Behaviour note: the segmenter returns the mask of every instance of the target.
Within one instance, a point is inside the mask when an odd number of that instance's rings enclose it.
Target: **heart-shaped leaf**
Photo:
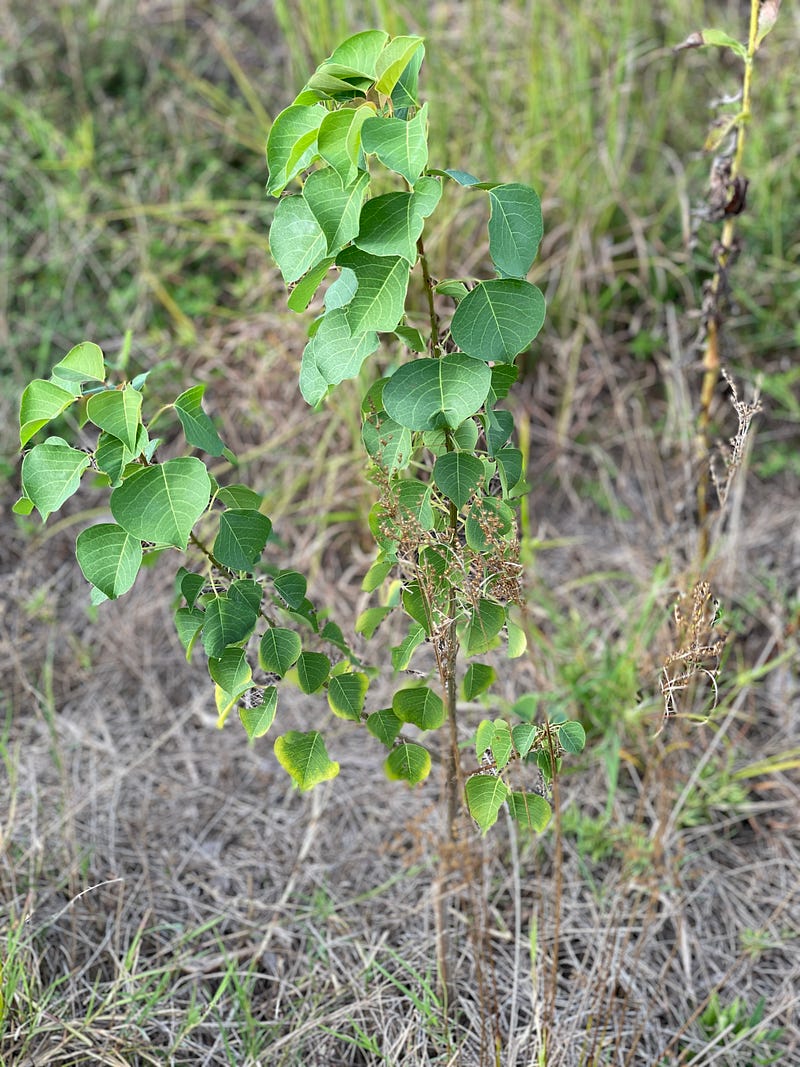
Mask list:
[[[128,386],[120,390],[109,390],[91,396],[87,402],[86,411],[88,419],[98,427],[120,440],[130,452],[134,453],[141,423],[142,393]]]
[[[429,430],[443,428],[455,429],[466,419],[478,411],[486,399],[491,382],[491,372],[487,364],[460,353],[456,353],[437,359],[420,359],[400,367],[385,385],[383,392],[383,404],[390,417],[412,431]]]
[[[185,551],[192,528],[207,507],[211,491],[211,483],[205,466],[197,457],[174,458],[161,464],[145,467],[128,478],[110,494],[110,508],[115,520],[123,529],[140,540],[170,545]]]
[[[76,541],[76,558],[86,579],[110,599],[114,599],[124,594],[133,586],[142,562],[142,543],[116,524],[102,523],[90,527],[79,534]]]
[[[84,452],[73,448],[60,438],[52,437],[33,448],[25,456],[22,464],[21,479],[24,495],[33,502],[44,522],[52,512],[57,510],[79,487],[81,476],[90,464],[90,457]]]
[[[339,763],[329,759],[324,741],[320,733],[316,731],[305,733],[290,731],[276,739],[274,746],[275,755],[279,762],[290,775],[295,783],[301,790],[305,791],[324,781],[331,779],[339,773]]]
[[[447,498],[451,500],[460,508],[468,502],[477,489],[484,475],[484,466],[480,459],[473,455],[462,452],[449,452],[439,457],[434,465],[433,476],[435,484]]]
[[[543,233],[543,224],[540,200],[535,191],[527,185],[513,183],[496,186],[489,191],[491,213],[488,228],[490,257],[500,273],[517,278],[524,278],[534,261]]]
[[[517,354],[525,350],[538,333],[544,323],[546,307],[543,295],[537,288],[526,281],[512,278],[481,282],[459,303],[451,323],[452,340],[464,352],[480,360],[512,362]]]

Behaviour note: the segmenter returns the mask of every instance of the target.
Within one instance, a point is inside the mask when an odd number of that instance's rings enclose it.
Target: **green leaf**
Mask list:
[[[205,579],[203,575],[188,572],[184,568],[180,568],[178,573],[179,577],[179,590],[181,595],[186,601],[189,608],[193,607],[199,595],[205,584]]]
[[[524,630],[512,620],[508,619],[506,624],[507,628],[507,655],[509,659],[513,659],[518,658],[525,653],[527,646],[527,637]]]
[[[362,250],[376,256],[401,256],[413,265],[417,258],[417,241],[424,229],[424,219],[434,211],[441,196],[441,185],[435,178],[421,178],[413,192],[392,192],[370,199],[362,208],[358,233],[355,243]]]
[[[512,739],[516,750],[520,756],[524,758],[529,752],[539,732],[536,726],[529,723],[519,723],[512,728]]]
[[[508,805],[511,816],[516,821],[537,832],[542,832],[547,826],[552,815],[552,808],[545,798],[533,793],[513,792],[508,798]]]
[[[87,381],[105,382],[106,370],[102,351],[98,345],[92,342],[82,342],[72,348],[62,360],[53,367],[53,375],[62,380],[82,384]]]
[[[211,419],[202,408],[202,398],[206,388],[205,383],[186,390],[175,400],[174,407],[182,426],[186,440],[191,445],[201,449],[213,457],[221,456],[224,450],[224,445]]]
[[[558,729],[558,735],[560,744],[564,751],[573,754],[577,754],[581,752],[585,746],[586,738],[584,729],[580,723],[576,721],[566,721]]]
[[[328,241],[309,204],[301,193],[281,198],[276,208],[269,235],[271,253],[287,284],[298,280],[328,255]]]
[[[471,614],[463,633],[462,640],[465,654],[469,656],[483,653],[493,647],[494,641],[506,621],[506,614],[503,606],[494,601],[486,599],[480,599],[477,606]]]
[[[479,434],[479,427],[474,419],[468,418],[461,425],[448,434],[443,430],[437,430],[427,431],[424,435],[423,441],[425,446],[438,457],[448,451],[448,444],[461,451],[468,452],[475,452]]]
[[[371,640],[379,626],[384,620],[393,610],[391,606],[375,606],[365,610],[359,615],[355,625],[355,632],[363,635],[366,640]]]
[[[275,755],[279,762],[290,775],[295,783],[301,790],[305,791],[324,781],[334,778],[339,772],[339,764],[329,759],[323,738],[319,732],[315,731],[305,733],[290,731],[276,739],[274,746]]]
[[[702,45],[721,47],[729,49],[742,59],[746,60],[747,56],[747,48],[739,41],[732,37],[724,31],[716,29],[711,28],[700,31],[700,35],[702,39]]]
[[[387,708],[375,712],[369,715],[366,722],[367,728],[371,734],[387,747],[391,746],[401,730],[402,724],[391,709]]]
[[[318,691],[327,679],[330,671],[330,660],[322,653],[305,651],[300,655],[296,666],[300,689],[305,693],[310,694]]]
[[[489,455],[494,456],[503,447],[510,437],[514,427],[513,415],[508,411],[500,409],[494,409],[487,407],[486,411],[487,425],[487,443]]]
[[[512,740],[511,730],[505,722],[501,720],[495,720],[495,730],[492,738],[491,745],[492,755],[498,769],[502,770],[508,763],[514,748]]]
[[[190,659],[192,650],[196,639],[206,621],[205,613],[199,609],[181,607],[174,612],[174,622],[179,639],[186,652],[186,659]]]
[[[403,742],[394,747],[384,763],[385,773],[390,780],[403,780],[413,786],[421,782],[429,775],[431,767],[431,758],[427,750],[418,744]]]
[[[470,813],[477,823],[483,834],[496,822],[500,809],[509,796],[511,791],[501,778],[491,775],[475,774],[466,781],[466,796]]]
[[[239,711],[240,719],[250,741],[254,740],[265,735],[271,727],[276,715],[278,699],[278,691],[273,685],[263,691],[261,704],[251,708],[241,707]]]
[[[455,429],[467,418],[476,413],[485,401],[491,382],[491,372],[486,364],[461,353],[456,353],[437,359],[422,358],[403,365],[394,373],[384,387],[383,402],[386,410],[392,419],[414,432],[442,428]]]
[[[416,353],[422,353],[426,351],[427,347],[426,343],[420,331],[416,328],[404,326],[399,326],[395,328],[394,334],[411,350]]]
[[[436,459],[433,471],[433,480],[444,496],[453,501],[461,509],[470,499],[478,488],[484,474],[483,464],[476,456],[460,452],[448,452]]]
[[[488,665],[479,663],[471,663],[468,667],[462,685],[463,698],[467,701],[473,701],[482,693],[489,689],[495,680],[496,674],[494,668]]]
[[[263,496],[248,486],[241,484],[219,487],[216,493],[216,500],[223,504],[226,508],[258,510],[263,502]]]
[[[360,75],[372,81],[376,78],[378,60],[389,38],[389,34],[380,30],[366,30],[352,35],[340,43],[328,59],[322,64],[320,68],[336,70],[337,76],[344,78],[354,75]]]
[[[74,394],[50,382],[40,379],[35,379],[26,386],[21,397],[19,421],[20,425],[20,444],[21,448],[45,425],[60,414],[78,399]]]
[[[362,171],[351,185],[343,187],[341,178],[333,168],[325,168],[310,175],[304,185],[303,196],[327,241],[327,254],[334,255],[356,236],[359,230],[359,221],[362,205],[369,183],[369,175]]]
[[[365,120],[375,116],[375,108],[371,105],[365,104],[354,109],[348,108],[327,113],[320,126],[318,136],[318,149],[321,156],[339,175],[344,186],[348,185],[357,177],[359,157],[361,150],[361,129]]]
[[[391,95],[393,110],[396,117],[401,118],[407,117],[407,112],[410,108],[418,106],[418,88],[419,74],[425,51],[424,47],[420,47],[413,55],[407,66],[403,71]]]
[[[399,36],[392,39],[387,43],[378,57],[375,68],[375,88],[377,92],[386,96],[391,96],[401,76],[408,66],[417,51],[423,47],[423,38],[416,36]]]
[[[395,671],[407,670],[411,661],[414,651],[426,640],[426,630],[424,626],[414,621],[409,630],[408,635],[400,644],[392,648],[391,654],[392,666]]]
[[[400,689],[394,695],[392,703],[392,709],[394,713],[401,722],[410,723],[425,731],[437,729],[442,726],[446,718],[446,710],[441,697],[426,686],[416,686],[410,688]]]
[[[497,543],[498,539],[509,539],[515,531],[514,515],[512,510],[506,503],[493,497],[481,497],[474,500],[469,510],[465,526],[466,543],[476,552],[485,552]]]
[[[301,390],[306,401],[313,406],[323,397],[329,385],[335,385],[344,380],[357,376],[365,359],[379,347],[379,338],[376,332],[357,333],[351,330],[345,309],[334,309],[324,316],[316,333],[304,350],[302,364],[307,371],[313,367],[315,381],[319,378],[320,386],[313,389],[301,372]],[[325,388],[320,396],[320,387]]]
[[[259,647],[259,664],[264,671],[277,674],[282,677],[297,661],[301,653],[302,647],[300,637],[292,630],[279,627],[270,627],[262,636]]]
[[[476,741],[475,745],[476,753],[480,760],[486,750],[491,748],[491,744],[495,733],[495,725],[493,721],[489,720],[482,720],[479,724],[476,733]]]
[[[412,452],[412,439],[410,430],[389,418],[384,412],[368,415],[362,426],[362,439],[367,452],[379,466],[392,475],[408,466]]]
[[[273,581],[274,589],[285,602],[289,608],[296,610],[300,608],[305,598],[307,589],[307,582],[304,576],[298,572],[290,570],[278,572]]]
[[[89,397],[86,407],[87,418],[101,429],[120,440],[133,455],[135,451],[141,424],[142,393],[128,386],[120,390],[108,390]]]
[[[34,509],[34,504],[29,498],[22,496],[16,501],[12,507],[12,513],[23,516],[27,516],[31,514]]]
[[[503,274],[517,278],[524,278],[534,261],[543,233],[543,224],[540,200],[536,192],[529,186],[517,183],[497,185],[489,191],[491,211],[488,227],[490,256],[498,271]]]
[[[334,261],[333,256],[324,259],[308,272],[293,288],[287,302],[288,308],[297,313],[304,311],[314,296],[322,280],[328,272]]]
[[[78,490],[82,473],[90,466],[90,457],[85,453],[71,447],[60,438],[52,437],[37,445],[26,454],[22,463],[21,480],[24,496],[31,500],[45,522],[50,514],[60,508],[67,499]]]
[[[542,293],[528,282],[513,278],[480,282],[459,304],[450,323],[453,342],[464,352],[480,360],[513,362],[515,356],[527,348],[540,330],[544,322],[546,305]]]
[[[270,519],[256,510],[248,509],[227,509],[220,517],[220,527],[212,550],[215,557],[222,565],[234,571],[249,571],[259,560],[271,532],[272,525]]]
[[[269,176],[267,192],[272,195],[279,195],[291,179],[309,166],[317,155],[317,132],[327,111],[319,105],[292,105],[281,112],[276,118],[269,132],[266,151]]]
[[[393,566],[391,561],[379,558],[372,563],[361,584],[362,591],[368,592],[372,592],[381,586],[391,571]]]
[[[397,118],[374,117],[364,122],[362,129],[362,147],[365,153],[375,154],[385,167],[402,175],[413,186],[428,164],[427,130],[427,103],[420,108],[414,118],[407,121]]]
[[[468,187],[480,184],[480,180],[470,173],[462,170],[448,168],[443,173],[458,184],[464,187]]]
[[[351,269],[357,280],[357,289],[345,312],[350,330],[354,336],[370,330],[392,332],[403,317],[405,300],[409,277],[409,262],[401,256],[374,256],[350,245],[337,257],[337,265]]]
[[[431,504],[431,486],[413,478],[402,480],[398,486],[396,495],[398,510],[403,521],[410,519],[419,524],[422,529],[428,530],[433,529],[435,521]]]
[[[256,617],[259,613],[262,594],[260,583],[253,579],[237,579],[231,583],[228,592],[230,600],[243,603]]]
[[[328,702],[331,709],[338,717],[358,722],[360,720],[369,683],[367,676],[359,672],[353,672],[332,677],[329,682],[328,693]]]
[[[107,474],[113,488],[122,483],[122,476],[127,466],[134,458],[134,453],[130,451],[122,441],[108,433],[101,431],[95,451],[95,463],[98,469]]]
[[[241,600],[229,598],[223,594],[214,598],[206,608],[202,639],[206,654],[211,660],[220,658],[227,646],[237,644],[248,638],[254,629],[257,619],[256,613]]]
[[[196,457],[175,458],[137,471],[110,493],[110,508],[115,521],[134,537],[157,544],[168,544],[185,551],[191,530],[206,508],[210,499],[211,483],[205,465]]]
[[[464,283],[459,279],[447,279],[438,283],[435,287],[435,292],[449,297],[458,303],[467,295],[469,291]]]
[[[522,466],[523,458],[520,449],[508,447],[497,451],[496,455],[498,466],[498,470],[504,497],[508,497],[521,480],[522,476]]]
[[[76,558],[87,581],[102,591],[108,599],[114,599],[124,594],[133,586],[142,562],[142,542],[133,537],[116,524],[102,523],[90,527],[79,534],[76,541]]]
[[[226,647],[220,658],[209,658],[208,663],[208,670],[213,681],[224,691],[232,696],[237,696],[243,693],[252,685],[252,672],[243,649],[236,647]]]

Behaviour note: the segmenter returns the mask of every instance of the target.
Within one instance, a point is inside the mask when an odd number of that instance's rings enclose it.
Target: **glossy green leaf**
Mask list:
[[[357,280],[357,289],[349,304],[344,308],[350,330],[355,335],[368,331],[393,331],[403,317],[405,300],[409,277],[409,262],[400,256],[374,256],[350,245],[337,257],[337,265],[351,269]]]
[[[127,466],[134,458],[134,453],[129,450],[121,440],[106,432],[102,432],[99,437],[95,451],[95,463],[98,469],[107,474],[113,488],[121,483],[123,474]]]
[[[369,682],[365,674],[358,672],[336,675],[330,679],[328,690],[328,702],[331,709],[338,717],[354,721],[360,721]]]
[[[481,694],[490,688],[496,677],[496,672],[490,665],[478,663],[471,663],[468,667],[462,685],[463,696],[466,701],[473,701]]]
[[[511,278],[481,282],[459,303],[451,322],[451,333],[454,343],[464,352],[480,360],[513,362],[515,356],[527,348],[540,330],[544,322],[546,307],[544,297],[536,287],[523,280]]]
[[[269,686],[263,691],[261,703],[253,707],[241,707],[239,711],[240,719],[250,741],[254,740],[263,736],[269,731],[275,719],[278,701],[278,690],[273,686]]]
[[[309,176],[304,185],[303,196],[327,241],[327,254],[334,255],[356,236],[359,231],[361,209],[369,183],[369,175],[365,172],[360,172],[354,182],[344,188],[340,175],[329,167],[317,171]]]
[[[512,792],[508,798],[508,805],[511,816],[517,822],[537,832],[541,832],[545,830],[552,816],[552,808],[545,798],[533,793]]]
[[[375,90],[387,97],[392,94],[401,76],[408,66],[417,51],[423,47],[423,38],[416,36],[399,36],[389,40],[377,58],[375,70]]]
[[[116,524],[102,523],[87,528],[78,535],[76,542],[76,558],[87,581],[102,591],[108,599],[114,599],[124,594],[133,586],[142,562],[142,543]]]
[[[465,654],[469,656],[483,653],[493,647],[496,638],[505,623],[506,615],[505,610],[502,605],[482,597],[471,614],[462,636],[462,642]]]
[[[186,390],[175,400],[174,407],[182,426],[186,440],[191,445],[201,449],[209,455],[216,457],[223,454],[224,445],[211,419],[202,408],[202,400],[206,387],[204,383]]]
[[[511,791],[501,778],[491,775],[475,774],[466,781],[466,796],[470,813],[484,835],[496,822],[500,809],[509,796]]]
[[[107,390],[89,397],[86,407],[87,418],[101,429],[120,440],[130,451],[134,453],[141,423],[142,393],[130,387],[126,387],[121,390]]]
[[[536,192],[529,186],[517,183],[498,185],[489,191],[491,211],[488,227],[490,256],[498,271],[502,274],[517,278],[524,278],[535,259],[543,233],[543,224],[540,200]]]
[[[304,651],[300,656],[297,662],[296,668],[298,676],[299,686],[304,693],[310,694],[319,690],[328,678],[331,666],[330,661],[323,653]]]
[[[412,724],[425,731],[437,729],[442,726],[446,718],[446,711],[442,699],[432,690],[425,686],[416,686],[411,688],[400,689],[394,695],[392,703],[392,710],[401,722]]]
[[[560,744],[564,751],[573,754],[577,754],[581,752],[585,746],[586,738],[584,729],[580,723],[576,721],[566,721],[558,729],[558,735]]]
[[[31,438],[44,426],[76,401],[76,396],[71,392],[53,383],[40,379],[35,379],[26,386],[21,397],[19,421],[20,425],[20,447],[24,447]]]
[[[309,204],[300,193],[281,198],[276,208],[269,235],[271,253],[287,284],[296,281],[327,257],[328,241]]]
[[[259,664],[264,671],[276,674],[282,677],[297,661],[301,653],[302,647],[300,637],[292,630],[280,627],[270,627],[261,638],[258,655]]]
[[[388,414],[397,422],[413,431],[428,430],[446,427],[454,429],[470,416],[477,412],[486,399],[491,381],[491,371],[485,363],[460,353],[456,353],[437,359],[419,359],[401,366],[384,386],[383,403]]]
[[[22,462],[21,480],[24,496],[31,500],[45,522],[50,514],[60,508],[67,499],[78,490],[82,473],[90,466],[90,457],[84,452],[73,448],[60,438],[52,437],[28,451]]]
[[[325,109],[318,105],[307,106],[293,105],[284,110],[277,116],[268,136],[266,153],[269,173],[267,192],[272,195],[279,195],[291,179],[309,166],[317,154],[317,132],[323,119],[327,113]]]
[[[220,658],[227,646],[240,643],[250,636],[258,619],[256,613],[241,600],[230,598],[221,594],[210,601],[205,610],[205,619],[202,636],[203,645],[207,656],[212,659]]]
[[[402,724],[390,708],[386,708],[375,712],[369,715],[366,721],[367,728],[371,734],[387,747],[391,746],[401,730]]]
[[[106,372],[103,353],[99,346],[92,342],[82,342],[73,347],[61,361],[54,366],[53,375],[59,379],[80,384],[88,381],[99,382],[105,382]]]
[[[460,508],[466,504],[477,490],[484,474],[483,464],[477,457],[468,453],[450,452],[438,457],[433,470],[433,480],[440,491]]]
[[[128,478],[110,494],[110,508],[115,521],[134,537],[157,544],[168,544],[185,551],[191,530],[208,505],[211,491],[211,483],[205,466],[198,458],[186,457],[169,460],[162,464],[145,467]]]
[[[383,165],[401,175],[413,186],[426,167],[428,160],[427,131],[427,103],[420,108],[415,117],[407,121],[397,118],[376,117],[367,120],[362,126],[362,149],[369,154],[375,154]]]
[[[318,149],[321,156],[338,174],[344,186],[349,185],[357,177],[359,157],[361,150],[361,131],[364,121],[375,116],[375,108],[366,104],[356,108],[348,108],[329,112],[320,125],[318,136]]]
[[[300,608],[306,595],[307,587],[307,582],[304,576],[297,571],[287,570],[279,573],[273,580],[274,589],[285,602],[289,608],[296,610]]]
[[[251,509],[227,509],[220,517],[220,527],[212,551],[216,559],[224,566],[234,571],[248,571],[259,561],[271,531],[272,525],[270,519],[259,512]]]
[[[431,767],[431,756],[425,748],[417,744],[406,742],[402,742],[394,747],[387,758],[384,764],[385,773],[390,780],[402,780],[413,786],[421,782],[429,775]]]
[[[274,746],[275,755],[279,762],[290,775],[295,783],[301,790],[305,791],[324,781],[334,778],[339,772],[339,763],[329,760],[324,740],[319,732],[313,731],[305,733],[290,731],[276,739]]]
[[[187,571],[181,567],[178,572],[179,580],[178,590],[185,600],[189,608],[193,607],[201,591],[205,585],[205,576]]]

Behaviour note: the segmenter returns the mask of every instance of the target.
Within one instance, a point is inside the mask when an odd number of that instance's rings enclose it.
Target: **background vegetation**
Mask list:
[[[533,183],[542,195],[547,231],[532,279],[547,293],[550,314],[520,388],[532,494],[523,511],[532,653],[506,681],[509,704],[527,692],[542,711],[563,710],[591,732],[585,761],[560,782],[560,822],[547,838],[516,842],[506,830],[473,847],[495,1017],[479,1019],[478,975],[464,983],[457,1030],[449,1034],[435,995],[431,925],[423,890],[433,860],[423,826],[434,793],[372,792],[382,757],[338,741],[342,777],[306,799],[290,793],[267,748],[248,749],[236,730],[215,733],[203,668],[182,664],[169,619],[170,590],[157,570],[140,577],[133,595],[92,615],[71,546],[94,502],[85,495],[47,533],[2,511],[2,803],[0,807],[0,1058],[9,1063],[364,1064],[479,1063],[487,1031],[501,1033],[504,1064],[529,1065],[548,1032],[548,1064],[789,1062],[797,1055],[798,631],[800,585],[798,287],[797,9],[787,4],[758,61],[746,170],[751,180],[723,356],[745,394],[759,378],[766,403],[711,576],[731,635],[717,709],[708,723],[672,719],[660,735],[659,667],[674,645],[669,612],[695,554],[693,436],[700,376],[693,344],[715,228],[697,218],[711,162],[701,151],[714,102],[736,91],[740,71],[724,52],[671,52],[690,31],[712,24],[744,37],[748,4],[669,0],[661,5],[527,2],[355,3],[141,0],[12,3],[0,11],[0,160],[2,201],[0,440],[8,506],[17,494],[14,415],[21,387],[84,337],[120,353],[131,330],[131,368],[155,366],[152,392],[208,380],[207,402],[293,553],[347,626],[361,607],[358,585],[369,560],[365,489],[351,468],[358,432],[346,390],[316,417],[295,392],[303,335],[277,298],[282,286],[268,255],[264,143],[271,118],[343,36],[370,25],[427,36],[424,91],[431,104],[431,159],[481,176]],[[427,242],[435,270],[481,274],[487,256],[469,212]],[[722,440],[736,432],[736,417],[720,389],[715,429]],[[685,709],[701,720],[710,705],[704,691],[686,694]]]

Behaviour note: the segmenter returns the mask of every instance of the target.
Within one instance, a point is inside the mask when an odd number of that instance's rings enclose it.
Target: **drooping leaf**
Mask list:
[[[324,740],[319,732],[313,731],[305,733],[290,731],[276,739],[274,746],[275,755],[279,762],[290,775],[295,783],[301,790],[305,791],[324,781],[334,778],[339,772],[339,763],[329,760]]]
[[[328,678],[331,666],[330,661],[325,654],[311,651],[304,651],[299,658],[296,665],[300,689],[305,693],[310,694],[319,690]]]
[[[360,721],[369,682],[365,674],[358,672],[336,675],[330,679],[328,690],[328,702],[331,709],[338,717],[354,721]]]
[[[76,542],[76,558],[87,581],[102,591],[108,599],[114,599],[124,594],[133,586],[142,562],[142,543],[115,524],[101,523],[84,530],[78,535]]]
[[[22,462],[21,479],[24,495],[31,500],[45,522],[50,514],[60,508],[67,499],[78,490],[82,473],[90,466],[90,458],[86,453],[71,447],[62,438],[52,437],[28,451]]]
[[[95,463],[98,469],[108,475],[111,486],[115,487],[121,483],[123,473],[127,465],[134,459],[134,455],[120,439],[105,432],[100,433],[95,451]],[[140,450],[137,443],[137,452]]]
[[[511,731],[507,723],[501,720],[495,720],[495,730],[492,738],[491,745],[492,755],[498,769],[502,770],[508,763],[513,750],[513,745]]]
[[[20,448],[24,447],[31,438],[44,426],[77,400],[75,394],[53,383],[40,379],[35,379],[26,386],[21,397],[19,421],[20,425]]]
[[[205,613],[197,608],[180,607],[174,612],[174,622],[179,640],[185,651],[187,660],[189,660],[196,640],[205,622]]]
[[[317,291],[319,285],[327,274],[334,261],[334,257],[327,257],[321,261],[298,281],[292,290],[287,302],[288,308],[296,313],[300,313],[305,310]]]
[[[510,278],[481,282],[458,304],[451,325],[451,333],[454,343],[464,352],[480,360],[512,362],[519,353],[525,350],[538,333],[544,323],[546,307],[544,297],[536,287],[523,280]]]
[[[327,238],[310,206],[302,194],[294,194],[281,199],[276,208],[270,230],[270,250],[287,284],[296,281],[326,258],[328,250]]]
[[[337,259],[337,265],[351,269],[357,280],[357,290],[344,310],[350,330],[355,335],[369,331],[393,331],[402,318],[409,279],[409,262],[401,256],[373,256],[356,247],[350,246],[342,251]]]
[[[267,190],[269,194],[278,196],[291,179],[309,166],[317,154],[317,132],[327,111],[319,105],[292,105],[281,112],[276,118],[269,132],[266,152],[269,175]]]
[[[417,686],[410,688],[400,689],[394,695],[392,703],[392,710],[401,722],[410,723],[425,731],[437,729],[443,725],[446,717],[446,710],[441,697],[426,686]]]
[[[211,419],[202,407],[202,398],[206,388],[205,384],[200,384],[185,391],[175,400],[174,407],[182,426],[187,442],[191,445],[201,449],[209,455],[216,457],[223,454],[224,445]]]
[[[212,659],[219,659],[228,646],[240,643],[250,636],[258,619],[256,613],[245,602],[223,595],[219,595],[211,600],[205,611],[205,620],[202,636],[203,645],[207,656]]]
[[[431,756],[425,748],[417,744],[406,742],[401,742],[392,749],[384,764],[385,773],[390,780],[402,780],[413,786],[421,782],[429,775],[431,767]]]
[[[405,121],[399,118],[375,117],[367,120],[362,126],[362,149],[369,154],[375,154],[383,165],[406,178],[410,185],[414,185],[428,164],[427,130],[427,104],[424,104],[412,119]]]
[[[362,634],[366,640],[371,640],[381,623],[393,610],[391,606],[384,605],[367,608],[361,613],[356,621],[355,628],[356,633]]]
[[[518,723],[512,729],[512,739],[515,747],[519,755],[524,758],[529,752],[539,732],[537,728],[530,723]]]
[[[498,466],[498,470],[504,497],[508,497],[522,479],[522,466],[523,458],[520,450],[513,447],[505,447],[497,451],[496,455]]]
[[[498,271],[505,275],[517,278],[524,278],[535,259],[543,233],[543,225],[540,200],[536,192],[529,186],[517,183],[497,185],[489,191],[491,211],[488,229],[490,255]]]
[[[272,626],[268,629],[261,638],[259,649],[259,664],[264,671],[277,674],[282,677],[297,661],[300,655],[302,648],[300,637],[292,630],[285,628]]]
[[[401,366],[384,386],[383,403],[388,414],[397,422],[413,431],[447,428],[454,429],[470,416],[477,412],[486,399],[491,381],[491,372],[486,364],[461,353],[456,353],[437,359],[419,359]]]
[[[269,686],[263,691],[261,703],[253,707],[241,707],[239,711],[240,720],[251,742],[265,735],[271,727],[276,715],[278,699],[278,690],[273,686]]]
[[[543,832],[546,828],[552,815],[552,809],[548,801],[543,797],[533,793],[513,792],[508,797],[508,805],[511,816],[517,822],[537,832]]]
[[[203,575],[186,571],[185,568],[180,568],[178,573],[179,577],[179,581],[178,588],[181,595],[186,601],[188,608],[193,607],[199,595],[205,584],[205,579]]]
[[[142,393],[130,387],[126,387],[121,390],[107,390],[89,397],[86,407],[87,417],[92,423],[121,441],[132,454],[135,450],[141,424]]]
[[[143,541],[166,544],[185,550],[193,526],[206,509],[210,498],[211,484],[205,465],[195,457],[182,457],[144,468],[128,478],[110,494],[110,508],[116,522],[129,533]]]
[[[220,517],[220,526],[213,548],[214,557],[224,566],[234,571],[248,571],[258,562],[271,532],[272,526],[270,519],[256,510],[248,509],[227,509]]]
[[[468,453],[452,451],[444,454],[437,459],[433,471],[433,479],[436,485],[444,495],[455,503],[458,508],[462,508],[470,499],[478,488],[484,473],[483,463],[477,457]]]
[[[466,781],[466,793],[469,810],[484,835],[496,822],[500,809],[509,796],[510,791],[501,778],[491,775],[475,774]]]

